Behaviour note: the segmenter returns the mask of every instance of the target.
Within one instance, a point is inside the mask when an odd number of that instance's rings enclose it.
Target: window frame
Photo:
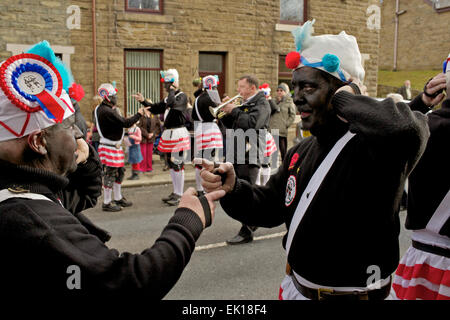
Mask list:
[[[199,51],[198,66],[198,70],[199,76],[203,78],[204,76],[211,75],[218,75],[219,77],[219,84],[218,89],[221,98],[224,93],[226,93],[226,79],[227,75],[226,72],[226,68],[227,52],[202,51]],[[211,54],[219,56],[221,56],[222,62],[222,72],[213,71],[209,70],[200,70],[200,56],[203,54]]]
[[[158,14],[163,15],[164,13],[164,2],[163,0],[159,0],[159,10],[145,9],[129,8],[128,5],[128,0],[124,0],[125,4],[125,12],[143,13],[146,14]]]
[[[303,21],[299,22],[292,21],[288,20],[281,20],[280,18],[279,22],[280,24],[293,25],[301,25],[307,21],[308,15],[307,9],[308,5],[308,0],[303,0]],[[281,1],[280,3],[280,16],[281,14]]]
[[[124,82],[123,80],[124,86],[124,113],[126,118],[127,116],[128,111],[127,98],[127,94],[126,96],[127,90],[127,70],[143,70],[162,71],[164,70],[163,65],[163,58],[164,52],[162,49],[144,48],[125,48],[123,52],[124,56],[124,77],[123,75]],[[160,63],[160,67],[158,68],[147,68],[127,67],[126,65],[127,61],[126,60],[126,56],[127,52],[155,52],[159,53]],[[161,84],[160,89],[160,100],[162,99],[163,93],[163,87]],[[160,102],[158,101],[153,101],[156,102]]]

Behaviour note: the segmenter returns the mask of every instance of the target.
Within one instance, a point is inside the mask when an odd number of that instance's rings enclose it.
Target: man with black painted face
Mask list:
[[[282,242],[287,254],[287,274],[280,287],[280,299],[380,300],[388,297],[390,290],[390,278],[399,261],[399,204],[405,180],[423,153],[429,134],[426,118],[403,103],[395,104],[391,98],[380,102],[363,95],[365,88],[360,84],[364,75],[356,39],[344,33],[312,37],[312,23],[308,22],[294,32],[298,51],[287,55],[287,66],[293,69],[292,82],[294,89],[294,101],[302,117],[303,129],[311,131],[312,136],[304,139],[289,151],[279,170],[264,187],[254,186],[243,180],[237,179],[230,163],[221,164],[218,170],[205,161],[202,175],[206,192],[221,189],[228,191],[220,204],[228,215],[246,224],[265,227],[273,227],[285,224],[288,231]],[[216,172],[226,173],[226,181],[222,183]]]
[[[112,84],[106,83],[99,86],[98,93],[103,99],[102,103],[96,107],[94,113],[96,121],[96,125],[100,136],[100,143],[98,151],[102,164],[104,164],[104,180],[103,184],[104,192],[104,198],[102,208],[103,211],[118,212],[124,207],[129,207],[133,204],[122,195],[121,185],[123,181],[125,172],[124,161],[124,152],[122,148],[122,142],[124,135],[124,128],[129,128],[143,116],[145,108],[141,107],[135,115],[127,118],[122,117],[115,109],[117,104],[117,91]],[[114,191],[114,200],[112,199]]]
[[[212,193],[199,198],[191,187],[182,196],[179,206],[152,247],[139,254],[118,251],[104,245],[110,236],[79,213],[95,205],[102,189],[100,160],[93,147],[88,147],[75,123],[74,109],[67,91],[70,84],[69,70],[56,58],[47,41],[32,47],[32,53],[16,55],[0,63],[0,249],[2,256],[0,267],[0,290],[9,297],[35,298],[66,292],[85,294],[96,290],[97,295],[106,291],[140,292],[148,299],[161,299],[175,285],[195,248],[195,243],[204,228],[210,225],[214,216],[214,199],[223,196],[224,192]],[[35,82],[28,87],[24,82],[24,77],[34,78]],[[111,139],[117,136],[107,134]]]

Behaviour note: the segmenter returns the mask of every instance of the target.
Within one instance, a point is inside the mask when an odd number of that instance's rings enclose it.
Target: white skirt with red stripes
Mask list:
[[[395,274],[392,286],[395,293],[394,299],[403,300],[450,300],[450,259],[448,258],[419,250],[411,246],[401,260]]]
[[[164,130],[160,139],[157,149],[164,153],[168,153],[185,151],[190,149],[190,136],[188,131],[185,127],[181,127],[183,128],[169,129]]]
[[[106,145],[102,144],[100,144],[98,150],[98,152],[101,163],[109,167],[123,167],[124,165],[125,154],[121,146],[119,149],[113,146]]]
[[[223,148],[223,141],[222,134],[219,128],[216,123],[212,122],[195,122],[195,136],[196,150],[214,149],[219,148]]]
[[[268,132],[267,131],[266,138],[266,147],[264,156],[266,157],[270,157],[273,153],[277,151],[277,149],[275,141],[272,135]]]

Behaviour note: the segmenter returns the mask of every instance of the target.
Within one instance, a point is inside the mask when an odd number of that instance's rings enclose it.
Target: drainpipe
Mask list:
[[[96,1],[92,0],[92,38],[93,44],[92,42],[93,50],[93,89],[94,95],[97,91],[97,60],[96,39]]]
[[[395,22],[394,42],[394,62],[393,71],[397,71],[397,65],[398,45],[398,36],[399,20],[399,16],[407,12],[406,11],[406,10],[399,11],[400,4],[400,0],[396,0]]]

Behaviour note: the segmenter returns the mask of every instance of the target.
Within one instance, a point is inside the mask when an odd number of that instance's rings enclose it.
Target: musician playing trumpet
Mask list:
[[[234,155],[233,164],[236,175],[240,178],[249,181],[252,185],[256,182],[266,146],[266,134],[269,124],[271,109],[263,92],[259,90],[259,80],[255,77],[251,75],[246,75],[239,78],[237,90],[243,101],[242,105],[238,105],[235,101],[228,104],[220,109],[228,116],[223,118],[229,129],[233,129],[235,134],[231,137],[227,135],[227,148],[234,146]],[[226,242],[231,245],[246,243],[252,241],[254,228],[243,224],[238,234],[233,238]],[[239,129],[243,129],[245,137],[245,150],[238,149],[243,143],[238,141],[240,136],[235,131]],[[258,157],[252,157],[255,153],[255,149]],[[234,140],[230,147],[231,138]],[[245,157],[241,156],[244,151]],[[227,150],[227,159],[229,151]],[[246,159],[241,162],[242,158]]]

